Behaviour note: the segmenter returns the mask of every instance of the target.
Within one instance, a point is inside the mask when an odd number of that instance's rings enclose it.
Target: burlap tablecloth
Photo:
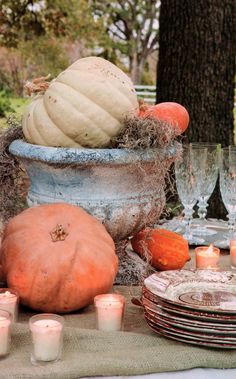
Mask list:
[[[25,309],[20,309],[19,322],[13,329],[10,355],[0,361],[0,379],[22,378],[26,379],[43,378],[71,379],[87,376],[100,376],[131,375],[175,371],[198,367],[219,368],[236,368],[236,350],[225,350],[195,347],[158,336],[149,329],[144,318],[142,308],[136,306],[131,303],[131,298],[140,294],[140,287],[130,287],[116,286],[114,290],[125,295],[127,300],[123,332],[100,332],[95,329],[95,315],[93,305],[73,314],[65,316],[64,348],[62,360],[44,367],[32,366],[30,362],[31,340],[28,325],[29,317],[35,314]]]

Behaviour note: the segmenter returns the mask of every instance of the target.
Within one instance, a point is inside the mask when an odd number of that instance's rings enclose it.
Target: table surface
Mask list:
[[[174,372],[170,372],[133,376],[135,377],[129,376],[129,379],[183,379],[187,378],[196,379],[234,379],[236,376],[236,369],[221,370],[217,369],[195,368],[196,369]],[[133,313],[132,311],[125,315],[124,320],[124,331],[153,335],[153,333],[149,328],[143,316],[143,311],[141,307],[133,306]],[[72,327],[80,327],[82,323],[83,328],[95,329],[95,314],[93,305],[91,305],[82,310],[63,316],[65,317],[66,325]],[[114,286],[114,291],[125,295],[127,302],[131,302],[132,297],[139,297],[141,293],[141,286]],[[29,319],[35,312],[25,308],[21,308],[19,314],[19,322],[24,323],[28,323]],[[227,251],[222,251],[220,259],[220,265],[221,269],[226,270],[230,269],[229,252]],[[186,263],[185,268],[195,268],[194,249],[190,249],[191,260]],[[109,377],[110,379],[114,379],[119,377]]]

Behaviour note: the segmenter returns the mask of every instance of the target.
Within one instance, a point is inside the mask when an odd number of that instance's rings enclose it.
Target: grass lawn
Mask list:
[[[13,110],[13,112],[8,112],[8,116],[9,114],[13,114],[17,117],[15,118],[19,118],[22,116],[25,106],[33,99],[27,98],[10,98],[11,107]],[[4,128],[8,127],[6,122],[7,118],[5,117],[1,118],[0,119],[0,131]]]

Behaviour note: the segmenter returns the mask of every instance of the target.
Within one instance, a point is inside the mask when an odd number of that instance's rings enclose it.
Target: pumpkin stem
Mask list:
[[[51,83],[46,80],[50,78],[50,74],[46,75],[48,76],[36,78],[31,81],[33,82],[27,81],[26,84],[24,86],[28,96],[30,96],[34,93],[42,93],[42,94],[46,91],[50,84]]]
[[[148,109],[148,105],[145,103],[143,99],[138,99],[139,106],[139,110],[144,112]]]
[[[57,224],[56,226],[50,233],[52,241],[52,242],[63,241],[65,240],[69,233],[66,232],[66,231],[61,224]]]

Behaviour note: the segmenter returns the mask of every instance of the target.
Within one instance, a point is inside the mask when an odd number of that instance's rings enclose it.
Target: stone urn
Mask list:
[[[30,182],[30,186],[27,197],[28,206],[46,203],[65,202],[80,206],[102,222],[116,243],[123,241],[147,225],[157,221],[165,204],[165,195],[164,191],[165,183],[165,176],[171,164],[179,153],[180,144],[176,142],[163,149],[134,150],[130,149],[87,149],[65,148],[46,147],[27,143],[22,140],[14,140],[8,150],[21,161],[27,172]]]

